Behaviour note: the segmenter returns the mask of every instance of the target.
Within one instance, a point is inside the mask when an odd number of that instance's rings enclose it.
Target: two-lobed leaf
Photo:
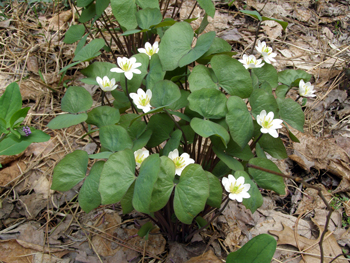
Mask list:
[[[61,101],[61,109],[66,112],[73,113],[83,112],[88,110],[92,107],[93,102],[92,98],[90,94],[85,88],[77,86],[72,86],[67,89],[67,90],[64,96]]]

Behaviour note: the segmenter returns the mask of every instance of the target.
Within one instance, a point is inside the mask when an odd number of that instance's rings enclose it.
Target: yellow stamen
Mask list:
[[[185,162],[183,158],[184,157],[177,157],[173,159],[174,165],[175,163],[176,168],[181,168],[185,166]]]
[[[230,189],[230,193],[234,194],[238,194],[242,192],[243,191],[243,187],[241,187],[241,184],[237,185],[237,180],[233,185],[231,182]]]

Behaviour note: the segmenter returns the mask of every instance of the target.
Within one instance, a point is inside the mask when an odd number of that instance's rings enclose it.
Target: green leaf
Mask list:
[[[226,105],[227,99],[225,95],[220,91],[216,89],[203,89],[194,91],[188,96],[189,106],[190,109],[199,113],[205,118],[212,119],[219,119],[225,117],[227,110]]]
[[[253,214],[258,208],[262,206],[263,202],[263,198],[257,186],[251,179],[248,174],[244,171],[236,171],[234,175],[235,178],[237,179],[242,176],[244,177],[246,183],[250,184],[251,186],[248,192],[250,194],[250,198],[244,198],[242,202],[242,203],[246,208],[251,210]]]
[[[147,8],[140,10],[136,13],[136,17],[137,21],[138,24],[141,29],[148,29],[152,26],[158,24],[162,21],[162,13],[160,12],[159,7],[157,8]]]
[[[160,157],[161,162],[157,180],[154,184],[151,198],[150,207],[150,211],[153,212],[159,211],[161,209],[166,205],[170,197],[174,187],[175,168],[175,164],[172,160],[165,156]]]
[[[278,116],[278,106],[275,97],[270,93],[262,89],[255,89],[252,93],[249,99],[250,104],[252,109],[252,113],[255,117],[260,114],[262,110],[265,110],[267,114],[268,113],[272,111],[273,113],[274,111],[274,116]]]
[[[261,147],[259,143],[256,144],[256,150],[255,148],[256,154],[257,157],[267,159],[266,155],[264,151]]]
[[[201,23],[198,29],[194,31],[196,32],[195,33],[198,35],[202,33],[205,29],[209,23],[208,21],[208,17],[207,19],[208,15],[206,14],[205,14]]]
[[[305,116],[303,111],[300,105],[296,102],[290,98],[283,99],[279,98],[277,98],[277,102],[279,109],[279,113],[282,119],[294,128],[302,132],[303,132],[303,128],[305,121]]]
[[[129,149],[125,149],[125,150],[117,152],[111,155],[107,162],[105,164],[102,171],[100,179],[99,191],[101,194],[102,204],[112,204],[117,202],[121,200],[128,190],[129,188],[136,178],[134,174],[135,172],[135,166],[136,168],[134,153]]]
[[[88,6],[92,1],[93,3],[93,0],[77,0],[77,7],[84,7]]]
[[[134,181],[129,188],[124,196],[121,200],[120,202],[122,207],[123,213],[123,214],[127,214],[133,211],[134,209],[133,205],[132,204],[133,192],[134,194],[135,181]]]
[[[207,199],[209,196],[209,185],[207,176],[205,172],[200,165],[196,164],[189,164],[183,171],[180,177],[179,182],[176,186],[175,190],[174,201],[174,211],[177,218],[183,223],[187,224],[191,224],[194,218],[204,209]]]
[[[90,109],[93,103],[93,102],[92,98],[90,94],[85,88],[76,86],[73,86],[68,88],[64,96],[61,101],[61,107],[62,111],[65,111],[71,113],[75,113],[82,112],[86,111]]]
[[[127,96],[124,92],[125,91],[119,91],[115,89],[116,90],[111,91],[111,93],[115,99],[113,102],[113,106],[121,112],[125,112],[125,110],[129,109],[131,105],[129,100]]]
[[[29,111],[30,107],[26,107],[26,108],[21,109],[14,113],[11,118],[10,121],[10,126],[13,127],[16,125],[21,123],[27,115],[28,111]]]
[[[105,41],[102,39],[98,38],[93,40],[88,44],[81,49],[75,56],[72,61],[88,61],[100,55],[101,54],[100,49],[102,49],[105,45]]]
[[[159,46],[159,52],[158,54],[163,67],[163,71],[171,71],[177,68],[179,64],[180,59],[190,51],[194,33],[191,25],[185,22],[179,22],[170,27],[165,33]]]
[[[263,83],[266,82],[273,88],[277,87],[278,83],[278,78],[277,71],[271,64],[265,63],[263,67],[259,68],[256,68],[252,69],[252,70],[257,77],[259,81],[259,83]]]
[[[191,128],[198,134],[203,137],[205,138],[209,137],[213,135],[218,136],[222,141],[226,148],[226,146],[230,139],[230,137],[228,133],[225,128],[218,124],[208,120],[204,120],[197,118],[193,118],[190,123]]]
[[[157,146],[164,141],[170,138],[170,134],[173,130],[174,126],[174,122],[172,121],[170,117],[163,113],[162,114],[158,114],[152,115],[148,123],[147,128],[147,129],[152,131],[152,135],[147,145],[147,146],[152,148],[153,147]]]
[[[162,65],[161,65],[159,57],[157,53],[151,56],[149,71],[146,78],[146,85],[147,89],[152,89],[155,84],[156,83],[164,79],[165,71],[163,71]]]
[[[254,128],[252,118],[248,110],[246,105],[242,99],[236,96],[231,96],[227,102],[228,113],[226,116],[226,122],[229,127],[231,137],[241,148],[245,147],[252,137]]]
[[[81,61],[77,61],[77,62],[72,63],[62,68],[59,72],[59,74],[60,74],[67,71],[68,69],[80,63],[81,63]]]
[[[221,183],[217,177],[211,173],[207,171],[206,170],[207,179],[208,177],[209,187],[209,196],[207,200],[207,204],[210,206],[220,208],[222,200],[222,192],[223,192],[222,188]]]
[[[278,73],[278,81],[286,85],[291,86],[293,82],[302,79],[307,82],[308,80],[309,82],[312,76],[313,75],[311,75],[307,73],[303,70],[298,70],[289,69],[279,72]]]
[[[244,170],[244,168],[242,164],[237,160],[231,156],[230,156],[226,154],[222,151],[218,149],[215,147],[213,147],[213,150],[214,152],[220,160],[224,162],[229,168],[235,171],[242,170]]]
[[[232,48],[230,44],[225,41],[224,39],[217,37],[215,37],[210,47],[207,52],[204,53],[197,61],[198,63],[203,64],[208,64],[212,58],[214,54],[226,53],[231,51]],[[233,53],[231,56],[234,55]]]
[[[105,151],[107,152],[102,152],[95,154],[90,154],[89,157],[91,159],[108,159],[113,152]]]
[[[241,248],[238,250],[229,254],[226,260],[227,263],[270,263],[275,252],[277,244],[276,240],[271,236],[267,234],[260,234],[249,241]]]
[[[257,19],[260,21],[263,21],[261,15],[256,11],[244,10],[240,10],[240,12],[241,12]]]
[[[81,12],[81,15],[78,21],[81,23],[85,23],[92,19],[96,14],[96,5],[93,3],[91,3],[88,7]]]
[[[131,35],[136,34],[142,31],[143,30],[138,29],[135,29],[126,31],[122,34],[120,35],[124,36],[128,36]]]
[[[8,124],[7,127],[9,127],[9,123],[13,114],[22,108],[22,99],[19,87],[17,83],[13,82],[7,86],[5,91],[3,95],[0,98],[0,118],[4,119]]]
[[[100,194],[98,190],[100,178],[100,175],[102,171],[105,162],[103,161],[97,161],[92,167],[89,173],[89,175],[85,180],[79,192],[78,200],[79,204],[85,213],[89,213],[92,210],[98,207],[101,203],[101,198]]]
[[[5,129],[7,129],[6,126],[6,121],[2,118],[0,118],[0,135],[2,135],[2,133],[6,133],[9,132]]]
[[[82,113],[77,115],[69,114],[58,115],[47,124],[47,127],[51,129],[60,129],[65,128],[82,123],[83,122],[88,118],[88,115],[86,113]]]
[[[176,101],[170,104],[170,105],[166,107],[175,111],[177,112],[174,114],[173,112],[173,115],[179,116],[178,117],[182,118],[185,116],[180,112],[176,111],[187,106],[188,104],[188,99],[187,99],[190,93],[189,91],[181,89],[180,91],[181,95],[181,97]],[[182,114],[182,117],[180,115]],[[179,115],[176,115],[177,114]]]
[[[153,189],[154,185],[157,180],[160,169],[160,159],[159,154],[152,154],[143,161],[140,168],[139,175],[136,180],[133,198],[132,202],[133,206],[137,211],[148,214],[151,212],[150,207]]]
[[[99,133],[100,137],[101,145],[111,151],[121,151],[125,149],[131,149],[133,145],[132,141],[129,136],[127,132],[123,127],[115,125],[108,125],[100,128]]]
[[[284,31],[287,27],[288,25],[288,22],[283,21],[272,18],[270,18],[263,16],[262,19],[262,21],[270,20],[275,21],[280,24],[283,28]]]
[[[249,71],[245,69],[243,65],[237,60],[225,55],[215,55],[211,61],[212,68],[219,82],[218,84],[228,93],[233,96],[237,96],[243,98],[248,98],[251,94],[253,90],[252,83],[250,76]]]
[[[106,76],[110,79],[114,78],[116,82],[120,81],[120,74],[113,72],[110,71],[110,69],[117,67],[116,65],[108,62],[94,62],[87,67],[79,71],[86,76],[95,80],[96,80],[96,76],[97,77],[103,78],[105,76]],[[113,95],[113,90],[112,93]]]
[[[71,25],[69,29],[66,31],[64,40],[62,41],[67,44],[71,44],[81,39],[83,36],[85,32],[85,28],[84,25],[80,24],[76,24],[78,25]]]
[[[145,223],[139,230],[137,234],[142,238],[145,237],[145,240],[148,240],[148,236],[150,231],[153,229],[154,229],[154,227],[152,223],[152,222],[148,221],[150,222]]]
[[[215,31],[211,31],[209,32],[199,36],[196,43],[196,46],[192,49],[179,60],[179,67],[182,67],[187,65],[193,62],[199,58],[206,52],[207,52],[211,45],[215,37]]]
[[[91,124],[95,125],[100,128],[103,126],[114,124],[118,123],[120,119],[120,115],[119,110],[116,109],[108,106],[101,106],[95,108],[88,113],[88,119],[85,121],[89,124]]]
[[[278,194],[283,195],[285,194],[285,186],[283,177],[263,171],[249,167],[248,170],[249,173],[253,178],[257,184],[261,187],[265,189],[269,189],[274,191]],[[254,158],[249,161],[249,165],[250,164],[280,173],[282,173],[281,172],[275,164],[271,161],[267,159],[263,158]]]
[[[136,12],[136,7],[135,0],[111,0],[111,2],[112,12],[119,24],[127,30],[135,29],[137,27]]]
[[[159,10],[159,1],[157,0],[136,0],[137,5],[141,7],[142,9],[149,8],[158,8]]]
[[[277,87],[275,92],[277,97],[280,98],[285,98],[286,95],[289,90],[289,87],[286,85],[281,85],[277,86]]]
[[[167,80],[162,80],[156,83],[155,83],[152,89],[152,97],[150,103],[153,107],[160,107],[167,106],[173,103],[179,99],[180,99],[181,95],[180,91],[177,85],[171,81]]]
[[[77,150],[67,155],[55,166],[53,173],[51,189],[59,191],[68,191],[85,178],[88,162],[88,156],[87,152],[81,150]]]
[[[193,69],[188,79],[190,89],[192,92],[203,89],[218,89],[218,88],[215,82],[213,81],[211,72],[213,71],[209,68],[208,68],[203,65],[198,65],[193,68]]]
[[[226,151],[229,155],[236,157],[245,161],[249,161],[250,159],[254,157],[250,148],[248,144],[242,149],[240,146],[233,141],[231,140],[229,143],[227,148]]]
[[[163,149],[162,155],[163,154],[164,156],[168,156],[169,152],[173,151],[173,150],[178,148],[180,144],[180,139],[181,141],[182,134],[181,130],[177,129],[171,133],[171,137],[170,138]]]
[[[273,157],[279,159],[283,159],[288,158],[288,156],[284,145],[281,139],[279,138],[274,138],[270,135],[269,134],[265,134],[260,138],[259,143],[259,144],[264,151],[268,153]]]
[[[101,16],[104,11],[108,6],[110,2],[110,0],[96,0],[96,13],[98,17]]]
[[[214,18],[215,12],[215,7],[212,1],[213,0],[197,0],[198,3],[200,7],[204,9],[207,14],[211,17]]]
[[[11,134],[7,135],[5,139],[3,139],[0,143],[0,155],[15,155],[20,153],[24,151],[31,143],[36,142],[44,142],[49,140],[50,136],[42,131],[31,128],[31,132],[33,132],[28,137],[24,136],[23,135],[20,139],[13,134]]]

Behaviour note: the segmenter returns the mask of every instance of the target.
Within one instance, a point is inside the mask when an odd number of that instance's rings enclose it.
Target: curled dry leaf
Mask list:
[[[316,240],[310,239],[304,237],[299,235],[295,235],[295,231],[283,223],[283,231],[278,231],[270,230],[269,233],[274,235],[278,237],[277,245],[286,244],[291,245],[300,249],[300,252],[308,253],[303,256],[304,259],[300,262],[311,263],[320,263],[320,249],[318,244],[320,239],[320,235]],[[328,231],[325,236],[323,243],[323,249],[325,257],[324,262],[329,263],[336,255],[342,254],[342,251],[337,242],[332,232]],[[344,258],[343,256],[332,262],[338,263],[343,262]],[[321,233],[324,229],[315,222],[314,222]]]
[[[206,263],[222,263],[222,261],[215,255],[213,251],[209,249],[209,250],[202,255],[201,255],[197,257],[192,258],[189,260],[185,262],[187,263],[199,263],[197,262]]]
[[[66,27],[66,23],[72,18],[73,12],[72,10],[67,10],[69,11],[62,12],[51,18],[48,29],[51,30],[55,31],[65,29]]]

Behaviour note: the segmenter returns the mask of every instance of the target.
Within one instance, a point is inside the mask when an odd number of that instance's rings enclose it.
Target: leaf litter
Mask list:
[[[19,82],[24,103],[32,108],[27,119],[27,123],[50,134],[52,138],[49,142],[33,144],[22,154],[0,160],[4,167],[0,171],[1,193],[0,227],[1,246],[0,261],[11,262],[68,262],[72,260],[83,262],[136,262],[142,259],[150,262],[216,262],[243,245],[251,238],[268,230],[277,237],[279,245],[273,262],[319,262],[319,249],[316,243],[325,221],[327,211],[312,189],[304,188],[296,182],[287,179],[288,191],[287,196],[277,196],[271,192],[263,191],[264,205],[253,214],[243,206],[230,202],[228,207],[210,228],[195,236],[187,247],[180,244],[167,244],[164,238],[155,232],[147,242],[135,236],[137,232],[137,221],[145,220],[139,213],[133,213],[127,218],[121,214],[120,207],[105,206],[86,214],[81,211],[76,201],[79,185],[66,193],[52,192],[50,188],[53,167],[64,155],[76,149],[88,149],[92,154],[94,149],[89,140],[78,140],[84,133],[78,126],[58,131],[51,131],[45,127],[53,116],[60,113],[59,101],[65,91],[58,72],[74,57],[74,46],[62,44],[62,35],[77,16],[70,10],[64,10],[63,6],[49,7],[36,17],[33,11],[22,3],[14,3],[8,14],[10,18],[0,23],[1,34],[0,39],[6,46],[1,55],[0,83],[0,95],[8,84],[15,80]],[[273,161],[287,173],[300,173],[316,184],[322,184],[327,200],[331,203],[339,199],[338,208],[331,218],[330,228],[326,235],[324,246],[327,262],[343,250],[348,254],[350,249],[349,222],[344,225],[345,216],[350,216],[349,199],[349,153],[350,148],[349,119],[350,110],[349,91],[349,17],[346,1],[257,1],[235,1],[230,9],[225,3],[216,1],[217,12],[214,19],[209,18],[209,25],[205,32],[213,30],[229,42],[239,58],[254,42],[256,23],[239,13],[240,9],[256,10],[265,16],[287,21],[289,25],[285,33],[274,21],[264,21],[257,38],[268,43],[279,52],[276,65],[279,70],[287,68],[304,69],[313,75],[313,81],[317,91],[317,100],[309,99],[305,108],[306,122],[304,134],[293,131],[301,143],[294,143],[287,139],[289,159],[285,161]],[[65,79],[71,85],[75,85],[79,74],[77,69],[84,67],[77,64]],[[185,1],[180,18],[187,18],[193,6],[193,1]],[[203,11],[197,6],[193,12],[194,17],[202,17]],[[95,94],[93,87],[87,86],[88,91]],[[294,100],[298,94],[291,92],[291,96]],[[199,26],[201,18],[192,24]],[[333,262],[345,262],[339,258]]]

